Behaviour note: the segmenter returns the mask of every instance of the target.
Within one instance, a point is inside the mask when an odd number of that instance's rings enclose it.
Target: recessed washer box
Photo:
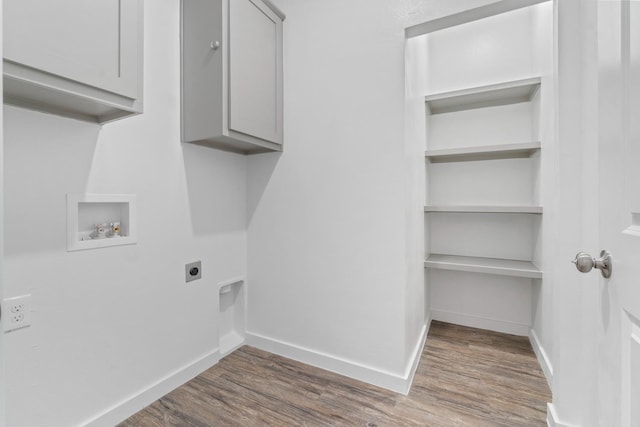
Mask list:
[[[74,251],[132,244],[137,243],[136,214],[136,196],[132,194],[94,194],[68,193],[67,198],[67,251]],[[98,224],[105,224],[104,233],[97,233],[96,229]]]

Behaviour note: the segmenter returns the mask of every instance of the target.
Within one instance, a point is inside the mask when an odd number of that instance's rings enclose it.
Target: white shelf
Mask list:
[[[430,254],[424,264],[425,268],[472,272],[517,277],[542,279],[542,273],[531,261],[519,261],[503,259],[460,256],[437,254]]]
[[[537,91],[540,85],[541,79],[537,77],[485,86],[470,88],[425,96],[425,101],[430,114],[439,114],[466,110],[471,109],[505,105],[530,101]]]
[[[467,161],[476,160],[485,160],[509,158],[518,158],[529,157],[542,147],[540,141],[532,141],[534,142],[495,145],[468,147],[464,147],[448,149],[426,150],[425,157],[433,162]]]
[[[435,212],[458,213],[505,213],[528,214],[542,214],[543,210],[541,206],[484,206],[477,205],[456,206],[428,205],[424,207],[424,213]]]

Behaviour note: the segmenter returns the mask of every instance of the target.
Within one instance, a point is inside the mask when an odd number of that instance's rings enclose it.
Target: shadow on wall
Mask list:
[[[234,232],[246,230],[247,170],[247,156],[187,143],[182,143],[188,196],[188,200],[193,232],[197,236]]]
[[[101,128],[100,125],[69,119],[4,105],[4,160],[5,186],[4,190],[5,206],[4,214],[5,254],[9,256],[27,253],[52,251],[66,251],[66,193],[84,193]]]
[[[247,208],[247,227],[251,221],[255,213],[274,172],[277,164],[280,160],[283,153],[278,152],[266,153],[249,156],[248,165],[251,173],[248,179]]]

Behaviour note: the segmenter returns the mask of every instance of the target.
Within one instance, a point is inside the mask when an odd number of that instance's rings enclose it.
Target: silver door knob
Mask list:
[[[588,254],[584,252],[578,252],[575,258],[572,262],[580,272],[586,273],[590,271],[594,268],[601,270],[602,277],[610,278],[612,271],[612,257],[610,252],[606,250],[602,250],[599,258],[592,257]]]

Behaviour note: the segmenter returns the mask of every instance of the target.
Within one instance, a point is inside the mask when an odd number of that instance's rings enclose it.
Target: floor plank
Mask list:
[[[426,345],[409,394],[405,396],[250,347],[245,346],[221,360],[218,364],[121,423],[118,427],[217,426],[464,426],[546,426],[546,402],[552,401],[550,391],[527,338],[503,334],[434,321],[431,325]]]

